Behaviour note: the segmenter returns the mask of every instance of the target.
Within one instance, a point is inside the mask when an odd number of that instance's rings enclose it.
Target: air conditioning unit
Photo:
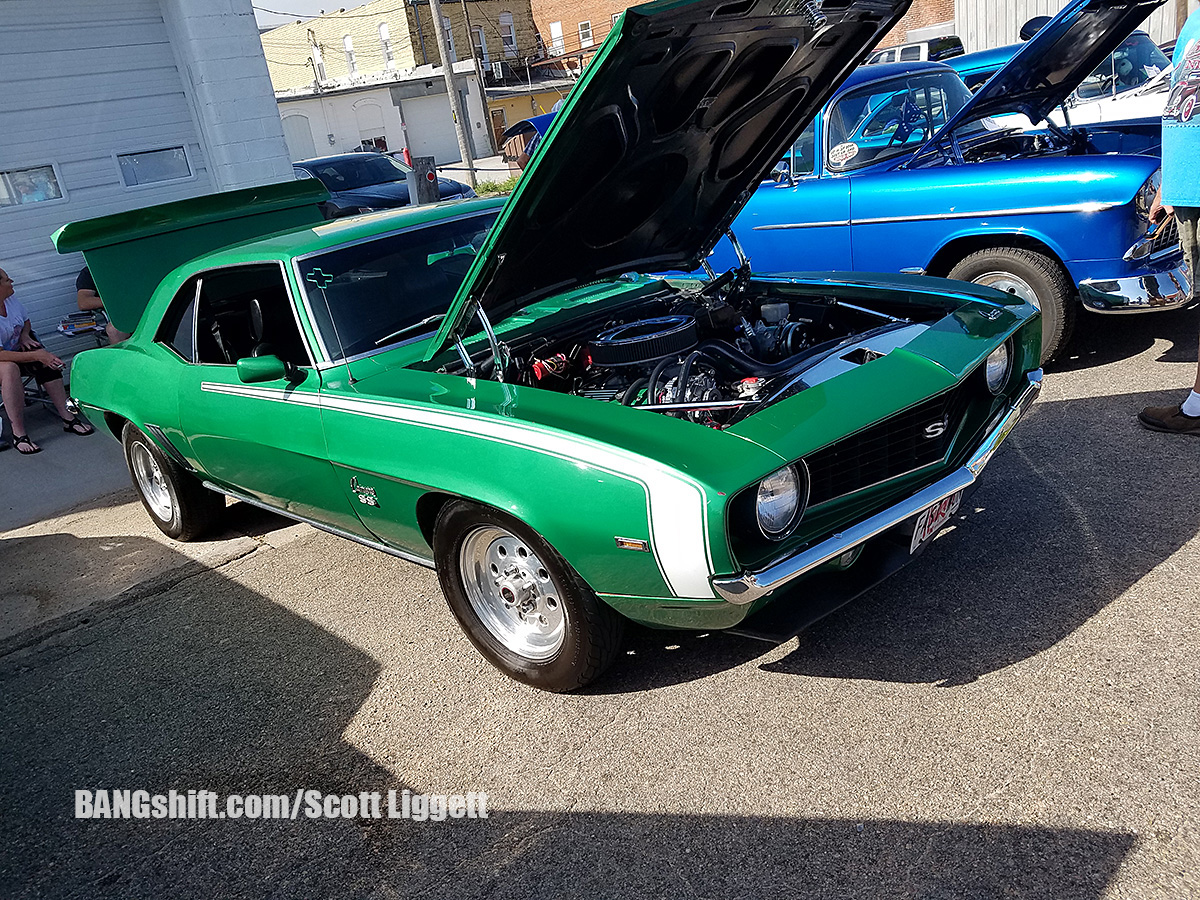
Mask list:
[[[498,61],[493,61],[491,64],[491,73],[494,79],[504,79],[504,67],[502,62]]]

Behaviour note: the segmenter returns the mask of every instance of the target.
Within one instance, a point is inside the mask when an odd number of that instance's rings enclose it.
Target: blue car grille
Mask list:
[[[1181,243],[1176,219],[1173,217],[1158,228],[1152,237],[1150,255],[1157,254],[1164,251],[1177,249]]]
[[[972,395],[977,390],[972,378],[954,388],[823,448],[804,458],[811,476],[809,506],[816,506],[941,461],[945,458],[964,418]]]

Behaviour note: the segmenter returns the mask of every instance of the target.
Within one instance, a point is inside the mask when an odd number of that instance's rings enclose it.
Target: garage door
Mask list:
[[[439,166],[461,159],[456,134],[446,93],[402,100],[402,108],[409,148],[412,156],[433,156]]]

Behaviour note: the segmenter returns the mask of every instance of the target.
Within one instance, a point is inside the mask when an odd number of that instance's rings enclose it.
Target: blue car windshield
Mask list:
[[[1138,32],[1130,36],[1081,84],[1076,93],[1080,100],[1091,100],[1115,95],[1143,85],[1172,64],[1147,34]]]
[[[347,158],[314,164],[308,169],[332,192],[354,190],[372,185],[406,180],[408,171],[403,165],[387,156],[368,154],[362,154]]]
[[[848,92],[837,100],[826,117],[827,131],[826,158],[829,172],[845,172],[854,170],[914,151],[944,125],[970,99],[971,93],[955,73],[947,71],[924,71],[867,84]]]

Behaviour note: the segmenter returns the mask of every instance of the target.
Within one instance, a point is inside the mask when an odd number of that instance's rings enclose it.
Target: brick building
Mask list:
[[[599,46],[608,35],[617,17],[630,5],[612,0],[532,0],[533,16],[547,54],[554,57],[573,56],[578,58],[589,55]]]
[[[885,36],[878,46],[889,46],[953,34],[955,29],[956,0],[915,0],[912,6],[895,28]]]

